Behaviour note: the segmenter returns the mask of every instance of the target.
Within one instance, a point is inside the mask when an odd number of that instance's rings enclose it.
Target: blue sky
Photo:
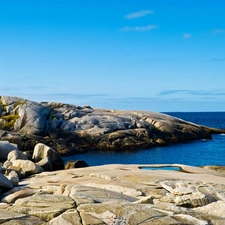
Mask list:
[[[219,0],[130,0],[19,0],[0,0],[0,95],[20,96],[35,101],[53,101],[70,103],[82,106],[88,104],[95,108],[126,109],[149,110],[162,112],[177,111],[225,111],[225,1]]]

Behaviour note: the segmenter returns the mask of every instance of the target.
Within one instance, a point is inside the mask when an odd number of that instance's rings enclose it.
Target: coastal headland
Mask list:
[[[179,164],[145,165],[107,165],[91,167],[81,163],[86,168],[80,168],[73,162],[65,166],[60,155],[70,155],[94,149],[117,151],[141,149],[200,139],[209,139],[212,134],[225,133],[223,130],[207,127],[188,122],[165,114],[146,111],[126,111],[94,109],[89,106],[78,106],[61,103],[39,103],[16,97],[0,96],[0,156],[1,160],[0,171],[0,224],[8,225],[13,224],[31,224],[98,225],[102,224],[115,225],[179,224],[220,225],[225,224],[225,170],[223,166],[206,166],[202,168]],[[164,170],[168,167],[172,170]]]
[[[199,139],[206,139],[211,138],[211,134],[218,133],[225,133],[225,130],[221,130],[202,126],[185,121],[165,114],[148,111],[122,111],[116,110],[94,109],[89,106],[79,106],[61,103],[51,102],[45,102],[39,103],[16,97],[0,96],[0,136],[1,140],[5,140],[17,144],[20,150],[27,151],[33,149],[37,142],[43,143],[55,149],[62,155],[70,155],[90,150],[109,150],[118,151],[144,149],[159,146]]]

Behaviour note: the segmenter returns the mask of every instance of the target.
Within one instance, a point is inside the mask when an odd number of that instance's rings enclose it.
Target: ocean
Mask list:
[[[218,134],[220,135],[213,135],[211,140],[200,140],[179,144],[172,145],[164,147],[160,147],[142,150],[134,151],[115,152],[97,151],[91,150],[87,153],[83,154],[78,154],[73,156],[67,157],[63,157],[64,161],[73,160],[83,160],[87,162],[90,166],[102,165],[107,164],[169,164],[173,163],[190,165],[194,166],[215,165],[221,165],[225,166],[225,135]],[[225,129],[225,112],[169,112],[164,114],[166,114],[186,120],[195,123],[206,126],[217,128],[221,128]]]

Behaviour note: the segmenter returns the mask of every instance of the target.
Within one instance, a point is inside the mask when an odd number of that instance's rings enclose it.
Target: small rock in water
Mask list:
[[[79,168],[88,167],[89,166],[85,161],[81,160],[77,160],[75,161],[68,161],[65,166],[65,169]]]

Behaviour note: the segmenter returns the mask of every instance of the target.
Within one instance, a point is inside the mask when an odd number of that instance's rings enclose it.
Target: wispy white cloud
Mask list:
[[[40,86],[36,85],[38,86],[30,86],[26,87],[29,89],[33,89],[34,91],[34,89],[38,90],[50,88],[46,86]]]
[[[212,33],[217,34],[221,34],[225,33],[225,29],[216,29],[212,31],[214,32]]]
[[[208,61],[217,62],[224,62],[225,60],[225,58],[213,58]]]
[[[124,32],[131,31],[146,31],[153,30],[159,28],[159,26],[157,25],[148,25],[146,26],[137,26],[133,27],[129,26],[126,26],[120,29],[120,31],[126,31]]]
[[[127,14],[123,17],[126,19],[134,19],[146,16],[150,14],[154,14],[155,13],[151,10],[142,10],[144,11],[139,11]]]
[[[193,36],[189,33],[184,33],[183,36],[184,39],[189,39]]]
[[[9,91],[7,92],[13,91],[17,91],[22,89],[19,87],[13,87],[7,86],[9,87],[0,87],[0,91],[4,91],[2,92]]]
[[[81,94],[65,93],[54,93],[52,94],[46,94],[45,96],[57,97],[61,97],[66,98],[66,97],[77,98],[82,99],[87,98],[102,97],[104,97],[108,95],[106,94],[101,93],[103,94]]]
[[[30,76],[25,76],[23,77],[20,78],[24,80],[28,79],[32,79],[34,77]]]
[[[225,92],[218,92],[212,91],[212,92],[200,90],[166,90],[161,92],[157,95],[166,96],[164,95],[180,94],[192,95],[209,96],[224,96],[225,94]]]

